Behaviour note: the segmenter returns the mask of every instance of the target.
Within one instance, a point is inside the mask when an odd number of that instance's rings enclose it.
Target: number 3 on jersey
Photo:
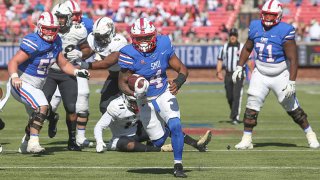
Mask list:
[[[161,75],[161,69],[159,69],[156,74],[156,75],[150,78],[150,86],[151,84],[153,85],[154,83],[156,88],[161,88],[163,85]]]
[[[266,56],[263,56],[264,51],[265,47],[265,44],[257,42],[256,45],[257,49],[258,47],[259,49],[258,55],[260,60],[263,61],[265,61],[262,59]],[[272,58],[272,44],[270,44],[266,46],[268,57],[266,57],[266,61],[264,62],[272,62],[276,61]]]

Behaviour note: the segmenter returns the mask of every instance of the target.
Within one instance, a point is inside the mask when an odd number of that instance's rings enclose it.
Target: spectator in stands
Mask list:
[[[218,5],[219,5],[217,0],[207,0],[206,3],[208,11],[216,11],[217,7],[218,9]]]
[[[93,6],[93,0],[87,0],[87,6],[88,8],[92,8]]]
[[[151,0],[135,0],[134,3],[134,7],[141,8],[150,8],[154,7],[153,1]]]
[[[0,42],[6,42],[7,40],[5,33],[1,27],[0,29]]]
[[[229,31],[225,24],[223,23],[219,28],[220,32],[224,33],[228,33]]]
[[[126,8],[124,7],[130,7],[130,3],[126,0],[122,0],[119,4],[119,8],[120,7]]]
[[[107,10],[103,7],[103,4],[99,4],[97,9],[95,11],[95,15],[100,16],[105,16],[107,14]]]
[[[226,7],[226,11],[234,11],[234,7],[233,3],[230,2],[230,0],[228,0]]]
[[[313,6],[317,6],[318,4],[319,2],[320,4],[320,0],[311,0],[313,5]]]
[[[320,39],[320,27],[319,23],[316,19],[312,19],[310,25],[311,23],[310,29],[309,27],[309,32],[310,40],[313,41],[319,41]]]
[[[298,22],[298,27],[296,31],[296,40],[299,41],[305,41],[305,39],[307,28],[306,24],[304,22],[300,22],[299,24]]]
[[[34,8],[37,12],[38,11],[44,12],[45,8],[43,4],[40,4],[42,3],[38,0],[37,3]]]
[[[11,21],[15,19],[16,17],[15,7],[13,6],[11,6],[7,11],[6,9],[5,15],[8,21]]]
[[[108,5],[107,4],[106,11],[106,16],[110,18],[113,16],[113,9]]]
[[[219,34],[219,32],[215,32],[215,33],[212,39],[213,43],[217,44],[222,43],[222,39]]]

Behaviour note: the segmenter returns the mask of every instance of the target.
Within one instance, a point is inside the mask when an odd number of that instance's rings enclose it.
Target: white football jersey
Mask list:
[[[65,53],[74,49],[78,47],[77,46],[85,42],[88,34],[87,35],[87,31],[84,25],[82,24],[73,24],[68,32],[64,33],[65,34],[59,33],[58,33],[62,41],[62,53],[65,54]],[[53,69],[60,70],[60,69],[57,64],[54,64],[52,67]],[[67,60],[72,63],[73,63],[73,61],[68,59]]]
[[[111,101],[107,109],[108,114],[112,117],[112,120],[109,126],[113,135],[113,139],[118,138],[122,136],[131,136],[135,134],[137,130],[137,120],[140,117],[128,109],[126,105],[122,96],[121,96]]]
[[[112,39],[110,44],[106,47],[99,47],[95,41],[94,42],[94,37],[93,33],[90,33],[87,38],[88,43],[90,47],[95,53],[95,60],[99,61],[113,52],[117,52],[128,43],[126,39],[123,35],[119,34],[116,34]],[[109,70],[114,71],[119,71],[120,69],[119,65],[117,63],[109,68]]]

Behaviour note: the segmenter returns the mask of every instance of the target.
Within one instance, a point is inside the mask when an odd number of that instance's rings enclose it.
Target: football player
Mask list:
[[[50,68],[48,78],[43,89],[48,101],[50,101],[57,87],[58,87],[63,101],[64,107],[67,113],[66,122],[68,128],[69,138],[68,145],[68,149],[72,151],[81,151],[79,144],[83,143],[86,139],[85,137],[81,138],[81,143],[76,142],[76,129],[77,123],[81,125],[85,125],[87,121],[83,122],[77,122],[77,112],[78,116],[87,118],[89,114],[88,107],[88,96],[89,92],[87,92],[89,88],[87,87],[80,88],[78,93],[78,87],[77,82],[82,80],[87,81],[82,78],[75,78],[71,77],[64,73],[55,65]],[[86,42],[87,32],[85,28],[82,24],[74,24],[72,21],[72,12],[65,2],[56,9],[55,15],[57,16],[59,23],[59,35],[62,41],[62,52],[69,62],[76,64],[77,59],[87,59],[90,55],[90,48]],[[51,122],[52,118],[49,121],[49,135],[55,135],[55,133],[50,134],[50,130],[55,130],[55,126],[51,126],[57,122]],[[83,84],[88,86],[88,82]],[[53,109],[56,109],[52,103]],[[79,109],[79,104],[81,105]]]
[[[174,52],[174,48],[168,36],[158,35],[155,27],[152,22],[145,18],[138,18],[131,27],[131,33],[132,43],[124,47],[120,50],[119,64],[121,68],[119,75],[119,88],[125,95],[136,96],[140,112],[140,119],[148,135],[155,146],[160,147],[163,145],[170,132],[171,136],[174,158],[174,177],[187,177],[183,170],[182,159],[182,155],[184,143],[184,137],[181,126],[180,112],[177,100],[175,96],[186,80],[188,73],[187,69]],[[151,86],[143,86],[143,88],[136,88],[133,92],[128,85],[128,77],[133,74],[137,74],[143,76]],[[166,70],[170,67],[179,74],[175,80],[167,80]],[[159,125],[158,121],[164,121],[168,127],[169,131],[163,125]]]
[[[112,133],[112,137],[108,145],[107,150],[113,150],[131,152],[153,152],[168,151],[172,151],[172,147],[171,144],[160,147],[162,148],[151,145],[147,145],[140,143],[149,140],[148,136],[143,129],[143,128],[139,119],[138,109],[135,96],[119,95],[119,97],[111,101],[106,111],[97,123],[94,130],[94,135],[97,143],[96,146],[96,152],[103,152],[107,145],[104,143],[102,134],[103,130],[109,127]],[[192,146],[202,152],[206,152],[207,145],[210,141],[212,136],[211,131],[207,131],[205,135],[197,141],[188,135],[184,134],[184,142]],[[161,123],[158,120],[157,123]]]
[[[114,23],[109,17],[103,17],[96,20],[93,27],[93,32],[89,34],[87,40],[92,50],[95,54],[95,62],[89,62],[81,61],[80,67],[86,69],[109,69],[109,75],[101,91],[100,107],[100,111],[103,115],[105,113],[109,104],[111,100],[115,99],[120,91],[118,87],[118,76],[120,68],[118,64],[117,64],[119,56],[119,50],[127,44],[126,38],[120,34],[115,33],[115,28]]]
[[[295,40],[295,30],[293,26],[283,22],[281,22],[282,14],[282,4],[277,0],[267,0],[262,8],[261,20],[255,20],[251,22],[249,29],[248,38],[241,52],[240,58],[236,70],[233,74],[233,81],[236,82],[236,79],[241,77],[243,72],[242,69],[250,54],[254,48],[257,54],[256,66],[252,74],[251,81],[249,86],[247,103],[243,121],[244,123],[244,130],[241,142],[234,146],[237,149],[253,149],[252,138],[252,133],[253,129],[257,124],[257,120],[258,114],[270,90],[274,92],[279,102],[288,114],[304,131],[310,148],[319,148],[319,143],[316,136],[311,127],[307,119],[307,115],[299,104],[295,92],[295,83],[298,65],[297,48]]]
[[[12,87],[11,92],[14,98],[18,101],[24,104],[29,115],[29,121],[26,130],[26,134],[23,140],[27,152],[34,153],[42,152],[46,149],[40,146],[39,139],[39,133],[42,127],[43,123],[47,116],[48,110],[48,102],[42,90],[47,77],[49,68],[56,62],[57,65],[62,71],[70,76],[81,76],[87,78],[90,74],[85,70],[81,70],[75,69],[73,65],[65,59],[62,53],[62,43],[60,38],[57,34],[59,29],[59,23],[55,15],[49,12],[43,12],[40,16],[37,25],[37,32],[29,34],[23,38],[20,45],[20,49],[8,63],[8,71],[10,75]]]

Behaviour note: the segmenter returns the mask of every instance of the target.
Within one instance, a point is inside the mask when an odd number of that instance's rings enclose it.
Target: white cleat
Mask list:
[[[316,135],[313,131],[311,132],[306,133],[307,140],[308,140],[309,147],[315,149],[320,147],[320,145],[317,139]]]
[[[0,143],[0,153],[2,153],[3,149],[2,145]]]
[[[27,148],[27,152],[30,153],[40,153],[45,151],[45,148],[41,147],[39,143],[40,142],[34,141],[29,140],[28,143]]]
[[[85,147],[91,147],[89,148],[93,147],[94,147],[94,146],[93,142],[90,142],[87,138],[83,137],[79,137],[77,134],[76,138],[76,142],[78,146]]]
[[[106,144],[103,142],[98,142],[96,146],[96,151],[97,153],[101,153],[105,151],[106,149]]]
[[[27,150],[28,145],[28,141],[25,140],[26,134],[22,139],[21,144],[18,151],[19,151],[19,153],[23,154],[28,153]]]
[[[240,150],[253,149],[252,138],[252,136],[250,135],[244,134],[242,138],[241,142],[236,145],[235,146],[236,149]]]

